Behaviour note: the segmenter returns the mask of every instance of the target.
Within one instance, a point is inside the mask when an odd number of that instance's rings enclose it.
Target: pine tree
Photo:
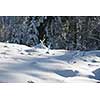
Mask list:
[[[50,48],[55,49],[60,49],[79,50],[95,50],[100,49],[100,17],[98,16],[0,16],[0,41],[5,42],[9,42],[21,44],[32,46],[36,45],[40,43],[40,41],[44,41],[43,42],[47,47],[50,46]]]

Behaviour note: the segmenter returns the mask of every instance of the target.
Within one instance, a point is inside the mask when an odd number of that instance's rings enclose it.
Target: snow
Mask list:
[[[100,81],[100,52],[99,50],[91,51],[76,51],[58,50],[49,50],[49,54],[48,52],[47,54],[48,48],[43,45],[42,43],[34,47],[30,47],[23,45],[16,44],[10,43],[4,43],[0,42],[0,82],[7,83],[39,83],[46,82],[46,83],[50,82],[57,83],[55,82],[62,83],[69,83],[86,82],[99,83]]]

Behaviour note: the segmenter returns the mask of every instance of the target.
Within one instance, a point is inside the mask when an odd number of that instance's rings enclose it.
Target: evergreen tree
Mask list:
[[[55,49],[60,49],[79,50],[95,50],[100,49],[100,16],[0,16],[0,41],[5,42],[9,42],[21,44],[32,46],[39,44],[41,40],[47,47]]]

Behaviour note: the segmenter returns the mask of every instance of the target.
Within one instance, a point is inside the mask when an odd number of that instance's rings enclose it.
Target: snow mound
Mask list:
[[[34,47],[29,47],[24,45],[20,45],[11,43],[1,43],[0,41],[0,82],[15,83],[26,83],[45,82],[58,82],[62,83],[67,82],[65,83],[74,82],[72,83],[79,82],[86,82],[99,83],[100,81],[100,50],[90,51],[76,51],[58,50],[49,50],[49,52],[47,55],[48,48],[42,43],[41,43]]]

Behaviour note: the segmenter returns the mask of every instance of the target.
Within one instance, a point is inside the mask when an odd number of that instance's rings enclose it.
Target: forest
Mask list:
[[[46,47],[50,46],[51,49],[58,49],[77,50],[82,50],[80,51],[87,50],[96,50],[100,49],[100,17],[98,16],[0,16],[0,42],[5,42],[21,44],[26,45],[31,47],[36,45],[40,43],[42,40]]]
[[[50,83],[72,83],[83,82],[100,83],[100,17],[98,16],[0,16],[0,83],[45,83],[43,82]]]

